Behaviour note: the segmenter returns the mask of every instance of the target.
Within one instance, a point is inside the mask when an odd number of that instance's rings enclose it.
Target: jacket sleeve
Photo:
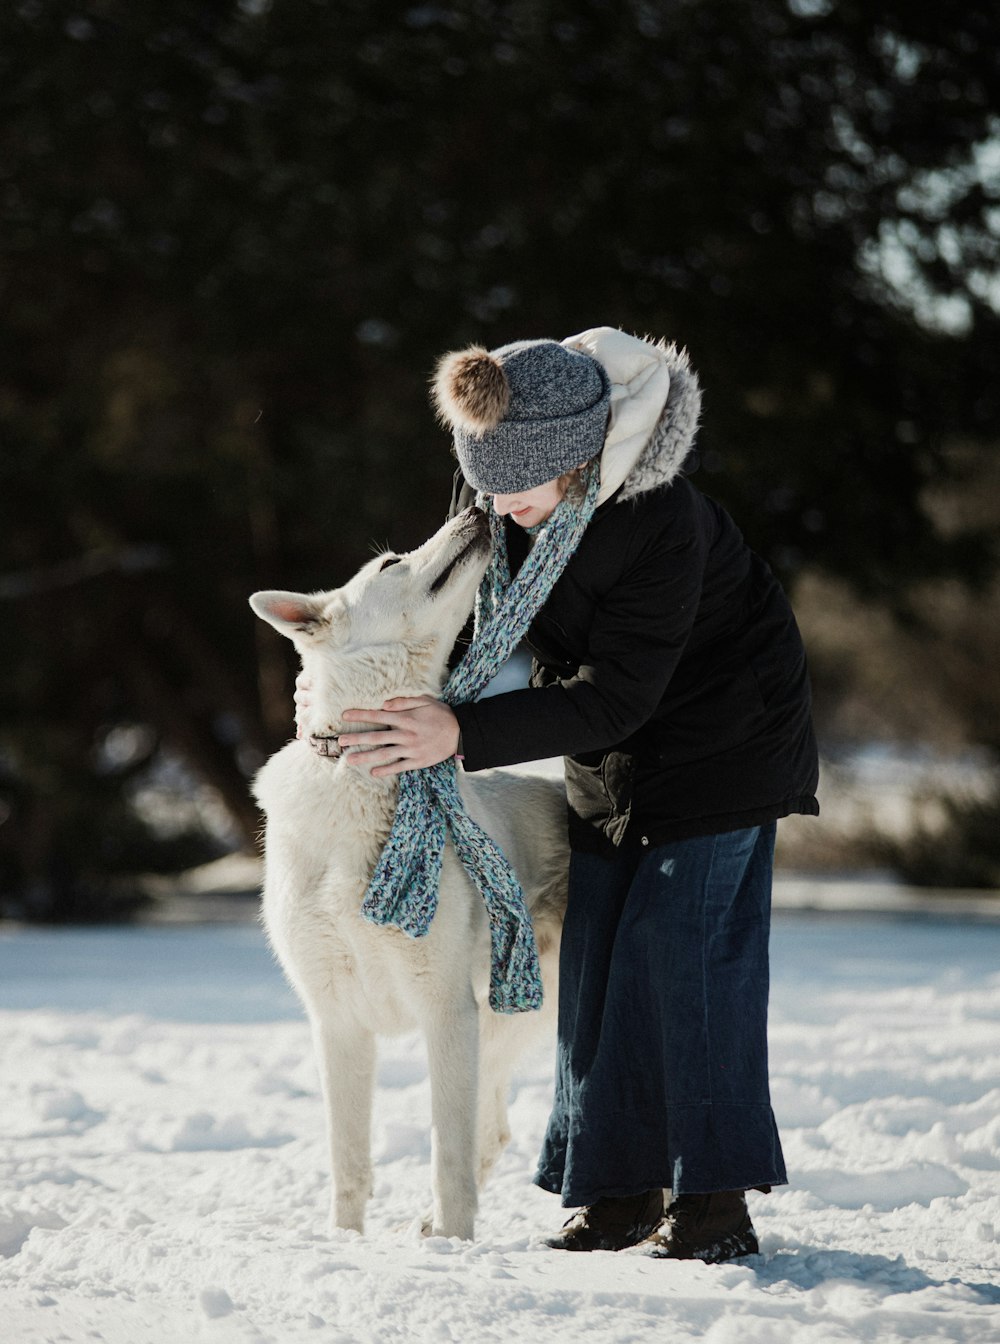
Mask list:
[[[509,692],[454,708],[461,727],[465,769],[473,770],[563,755],[576,755],[609,749],[624,742],[650,718],[663,696],[690,635],[700,599],[705,565],[706,541],[696,528],[683,528],[679,538],[672,528],[646,538],[627,559],[617,580],[601,601],[592,623],[586,656],[575,674],[546,686]]]

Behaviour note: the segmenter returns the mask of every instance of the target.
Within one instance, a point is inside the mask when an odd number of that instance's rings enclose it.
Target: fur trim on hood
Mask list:
[[[598,505],[620,489],[619,503],[673,481],[693,447],[700,417],[701,391],[697,375],[691,367],[687,351],[664,341],[654,343],[609,327],[598,327],[566,339],[562,344],[588,353],[603,365],[612,383],[610,421],[601,457],[602,478]]]

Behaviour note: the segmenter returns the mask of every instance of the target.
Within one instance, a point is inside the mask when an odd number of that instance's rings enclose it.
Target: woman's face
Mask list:
[[[515,523],[524,528],[534,527],[548,519],[565,494],[566,477],[559,477],[533,488],[513,494],[493,494],[494,511],[501,517],[509,515]]]

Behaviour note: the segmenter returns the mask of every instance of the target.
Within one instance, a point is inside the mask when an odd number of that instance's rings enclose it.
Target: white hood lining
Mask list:
[[[639,461],[662,416],[670,390],[671,378],[667,354],[663,348],[619,330],[604,326],[593,328],[565,339],[562,344],[589,354],[603,365],[611,381],[610,421],[601,458],[601,485],[597,503],[601,504],[620,488]]]

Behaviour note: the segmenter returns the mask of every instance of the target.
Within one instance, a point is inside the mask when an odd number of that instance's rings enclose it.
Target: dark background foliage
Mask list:
[[[707,389],[698,484],[724,502],[792,589],[803,567],[838,577],[912,626],[914,584],[946,576],[967,586],[986,582],[992,558],[981,529],[944,529],[926,501],[970,461],[955,446],[992,451],[997,415],[995,275],[1000,192],[997,151],[1000,19],[994,6],[836,0],[470,0],[423,5],[384,0],[13,0],[0,9],[0,761],[0,882],[7,908],[47,916],[103,910],[121,894],[121,874],[217,853],[219,828],[154,826],[135,804],[145,786],[177,762],[222,800],[236,842],[257,829],[246,778],[290,730],[290,652],[249,614],[245,597],[258,587],[325,588],[344,580],[377,541],[402,549],[423,540],[445,513],[452,462],[426,402],[426,377],[442,350],[609,324],[686,343]]]

